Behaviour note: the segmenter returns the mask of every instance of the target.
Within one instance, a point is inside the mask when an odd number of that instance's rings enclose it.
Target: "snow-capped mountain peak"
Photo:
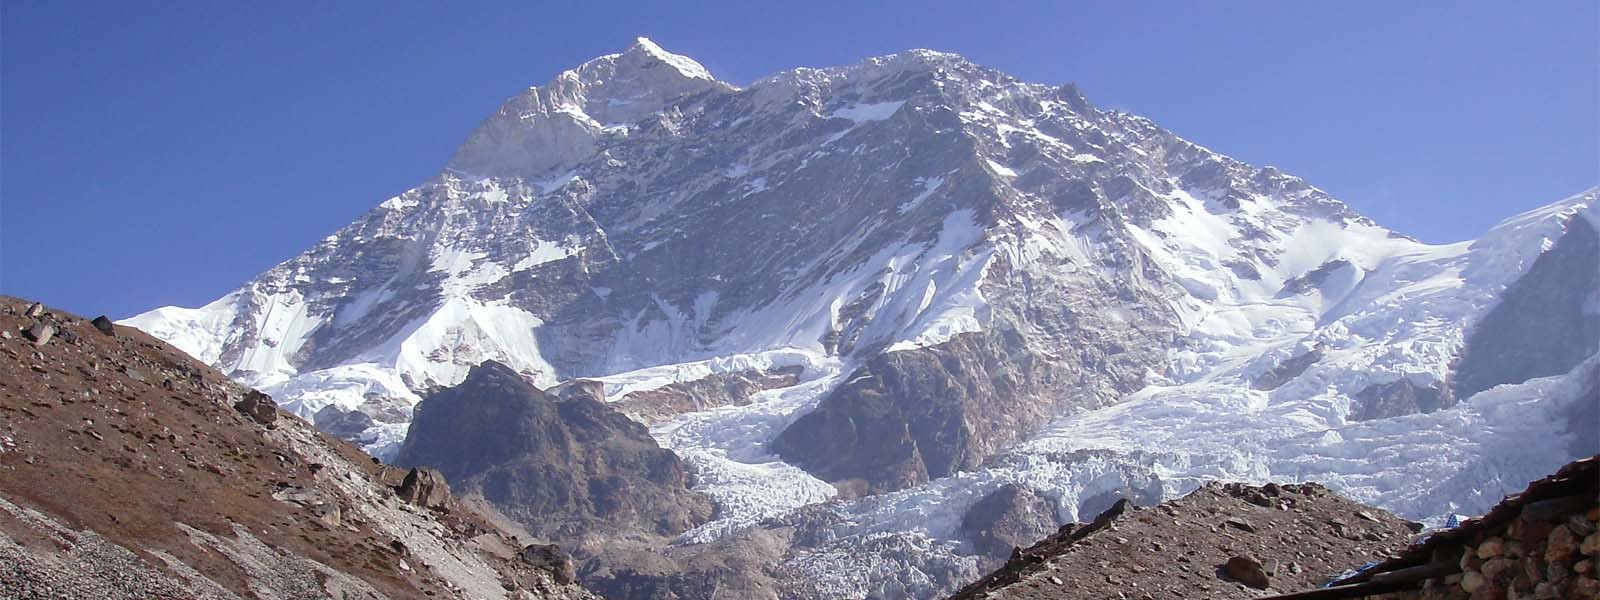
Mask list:
[[[457,152],[447,168],[471,176],[536,176],[572,166],[597,150],[605,137],[625,136],[638,120],[648,117],[686,96],[709,91],[732,91],[734,86],[717,81],[703,66],[689,58],[666,51],[643,36],[624,52],[602,56],[563,72],[543,86],[531,88],[505,102],[498,111],[475,130]]]
[[[638,62],[647,65],[651,60],[663,62],[676,70],[684,77],[714,81],[716,80],[706,68],[696,61],[686,56],[672,53],[667,51],[646,37],[638,37],[623,55],[624,59]]]
[[[606,399],[642,421],[695,471],[696,487],[718,503],[718,519],[684,535],[708,543],[830,497],[858,498],[815,513],[833,532],[791,552],[826,573],[827,595],[866,596],[872,560],[925,596],[968,561],[954,524],[967,504],[1003,483],[1025,483],[1074,519],[1119,494],[1154,498],[1184,493],[1206,479],[1323,479],[1419,519],[1482,504],[1434,494],[1441,486],[1486,488],[1559,464],[1572,436],[1556,418],[1530,425],[1510,405],[1540,402],[1530,413],[1561,416],[1586,389],[1600,327],[1551,327],[1554,322],[1600,323],[1600,285],[1592,277],[1595,190],[1510,220],[1475,242],[1427,245],[1381,227],[1310,184],[1277,169],[1250,166],[1174,135],[1144,117],[1097,109],[1073,86],[1032,85],[951,54],[914,50],[833,68],[788,70],[741,89],[715,80],[698,64],[642,39],[625,52],[598,57],[512,98],[470,135],[443,172],[221,299],[199,309],[161,308],[128,321],[270,393],[286,407],[387,457],[404,435],[414,403],[487,359],[503,363],[544,387],[580,377],[602,381]],[[1496,432],[1540,429],[1547,443],[1520,449],[1511,464],[1471,460],[1461,448],[1503,448]],[[864,536],[886,536],[925,548],[926,564],[874,554]],[[1526,354],[1461,381],[1461,367],[1508,343]],[[1450,457],[1457,463],[1418,462],[1418,452]]]

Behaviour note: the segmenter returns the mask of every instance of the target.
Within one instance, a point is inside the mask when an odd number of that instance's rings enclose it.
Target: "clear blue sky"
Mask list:
[[[1077,84],[1094,103],[1143,114],[1196,142],[1255,164],[1272,164],[1304,177],[1381,222],[1428,242],[1472,238],[1503,217],[1577,192],[1600,181],[1600,2],[1044,2],[946,3],[810,2],[650,3],[329,2],[73,1],[2,0],[0,16],[0,292],[38,298],[81,313],[125,316],[164,304],[196,305],[216,298],[344,225],[371,207],[437,173],[459,142],[505,98],[598,54],[620,51],[640,34],[700,61],[722,79],[739,84],[794,66],[832,66],[913,47],[953,51],[1030,81]]]

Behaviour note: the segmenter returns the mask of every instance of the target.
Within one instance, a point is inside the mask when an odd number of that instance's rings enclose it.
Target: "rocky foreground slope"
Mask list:
[[[1353,566],[1387,558],[1403,549],[1421,526],[1344,498],[1317,484],[1251,486],[1213,483],[1180,498],[1147,508],[1121,501],[1089,523],[1063,526],[1058,532],[1024,549],[1018,548],[1004,567],[954,593],[951,600],[1076,598],[1209,599],[1254,598],[1270,593],[1317,588]]]
[[[144,333],[103,320],[91,321],[7,297],[0,297],[0,597],[26,599],[444,598],[587,599],[595,597],[571,582],[571,566],[559,551],[517,539],[454,498],[434,472],[410,473],[377,464],[355,447],[317,431],[309,423],[277,410],[270,400]]]

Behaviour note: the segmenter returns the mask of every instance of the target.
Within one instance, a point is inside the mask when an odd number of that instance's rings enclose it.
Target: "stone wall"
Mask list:
[[[1538,506],[1528,505],[1508,526],[1476,536],[1471,543],[1450,549],[1459,554],[1460,573],[1427,580],[1421,589],[1373,596],[1380,600],[1451,600],[1600,599],[1600,535],[1597,531],[1600,507],[1594,507],[1594,498],[1588,498],[1588,508],[1547,516],[1536,515]]]

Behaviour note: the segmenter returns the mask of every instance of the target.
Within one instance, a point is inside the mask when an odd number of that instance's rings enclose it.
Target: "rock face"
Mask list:
[[[826,397],[814,412],[808,413],[778,435],[771,446],[777,454],[824,479],[861,494],[892,491],[976,467],[985,457],[1041,421],[1050,405],[1033,395],[1056,378],[1049,368],[1025,351],[1017,335],[963,334],[936,348],[889,353],[875,357],[846,383]]]
[[[1298,377],[1323,357],[1325,349],[1320,344],[1311,349],[1288,359],[1277,365],[1267,372],[1256,378],[1251,384],[1254,389],[1265,391],[1273,390]]]
[[[1565,373],[1600,350],[1600,272],[1600,234],[1591,220],[1575,217],[1549,251],[1541,254],[1523,276],[1506,290],[1502,299],[1471,331],[1462,350],[1455,390],[1457,396],[1465,397],[1494,386]]]
[[[711,503],[688,488],[688,477],[678,457],[656,445],[645,428],[584,394],[572,394],[560,399],[544,393],[511,368],[491,361],[474,368],[462,384],[433,393],[420,406],[395,463],[401,466],[425,466],[437,469],[458,493],[478,494],[537,537],[569,540],[629,531],[673,535],[705,521],[711,515]]]
[[[327,436],[294,416],[283,416],[269,430],[232,406],[256,394],[169,346],[133,329],[102,336],[90,321],[58,312],[48,313],[59,332],[53,342],[38,348],[18,337],[0,336],[0,476],[0,598],[61,598],[238,600],[242,598],[431,598],[592,600],[597,597],[574,585],[559,583],[560,570],[516,560],[514,537],[466,507],[446,514],[412,509],[388,491],[390,468],[375,464],[357,448]],[[0,295],[0,330],[12,331],[45,316],[45,309]]]
[[[342,439],[359,439],[362,434],[376,425],[376,421],[370,416],[358,410],[344,411],[335,406],[327,406],[312,417],[312,421],[319,429]]]
[[[491,177],[537,176],[578,166],[583,158],[601,148],[609,129],[647,117],[658,108],[680,98],[713,91],[728,93],[732,87],[716,80],[696,62],[667,52],[643,37],[623,53],[602,57],[564,74],[542,88],[532,88],[509,101],[468,138],[449,163],[451,170]]]
[[[1569,452],[1576,456],[1592,456],[1600,453],[1600,428],[1591,427],[1587,424],[1600,423],[1600,401],[1575,402],[1562,417],[1568,425],[1563,433],[1570,437]],[[1595,399],[1600,398],[1600,364],[1594,364],[1585,372],[1579,374],[1583,381],[1578,393],[1579,398]]]
[[[1057,530],[1054,509],[1047,500],[1041,498],[1025,487],[1015,484],[1006,484],[974,504],[962,518],[961,529],[972,540],[980,554],[996,559],[1005,559],[1014,548],[1029,546]]]
[[[1387,384],[1374,384],[1358,392],[1354,397],[1360,407],[1359,412],[1353,414],[1352,418],[1365,421],[1422,413],[1430,413],[1454,404],[1455,399],[1450,389],[1442,385],[1421,387],[1406,379],[1401,379]]]
[[[673,383],[657,388],[632,392],[625,395],[616,403],[617,410],[646,425],[663,421],[677,415],[724,406],[743,406],[749,404],[756,393],[768,390],[790,387],[798,383],[803,372],[802,366],[778,367],[770,371],[752,370],[729,373],[718,373],[694,381]]]

